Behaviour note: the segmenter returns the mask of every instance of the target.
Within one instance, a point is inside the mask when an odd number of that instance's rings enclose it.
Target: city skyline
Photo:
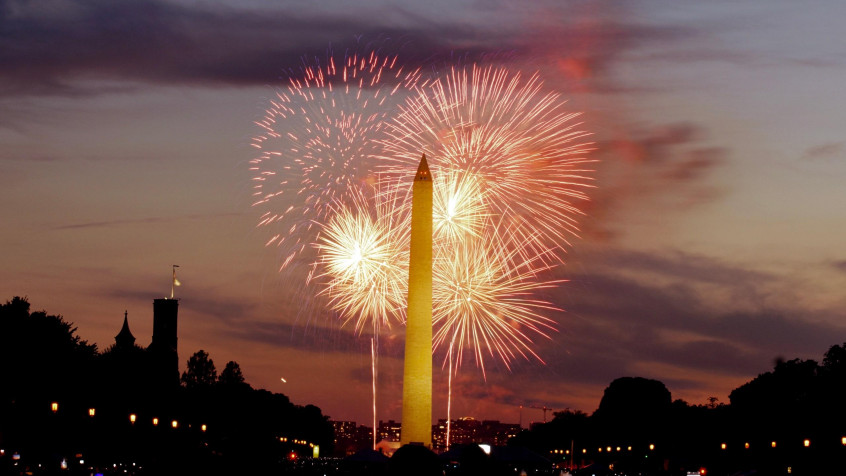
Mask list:
[[[846,58],[836,43],[845,6],[828,1],[811,10],[785,1],[736,5],[729,2],[683,5],[654,2],[538,2],[530,6],[501,4],[483,9],[475,2],[425,4],[364,2],[353,10],[341,1],[312,6],[151,1],[117,6],[104,2],[57,2],[35,5],[13,1],[0,3],[0,144],[4,264],[0,269],[1,300],[27,295],[33,309],[61,315],[102,350],[112,343],[128,310],[129,325],[142,346],[152,334],[152,299],[169,296],[172,264],[179,264],[179,368],[199,348],[208,351],[219,367],[230,359],[240,363],[249,384],[288,395],[295,404],[315,404],[334,420],[370,421],[370,342],[331,316],[313,309],[300,280],[279,269],[278,255],[255,225],[258,214],[250,205],[249,143],[257,120],[287,71],[300,67],[303,57],[318,57],[386,36],[403,45],[408,64],[431,68],[430,58],[466,57],[542,74],[546,88],[562,94],[594,135],[597,183],[576,238],[553,278],[568,280],[546,298],[565,311],[551,315],[560,331],[535,345],[545,363],[515,361],[511,372],[493,363],[485,380],[473,365],[464,366],[454,384],[452,415],[517,422],[520,404],[593,412],[610,381],[627,375],[664,381],[674,397],[699,405],[712,395],[727,403],[729,391],[770,369],[776,357],[820,359],[829,346],[846,341],[845,310],[846,254],[842,247],[846,140],[842,131]],[[395,325],[382,336],[379,387],[379,420],[400,419],[403,331]],[[445,417],[446,372],[435,365],[433,418]]]

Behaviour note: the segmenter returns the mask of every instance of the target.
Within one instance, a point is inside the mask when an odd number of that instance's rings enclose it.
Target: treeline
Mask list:
[[[528,447],[568,466],[571,461],[577,466],[592,464],[601,471],[612,466],[618,471],[649,471],[653,474],[682,474],[704,470],[709,475],[738,474],[742,471],[754,471],[758,474],[815,474],[843,467],[846,456],[846,344],[832,346],[824,355],[822,362],[798,359],[777,361],[772,371],[765,372],[731,392],[728,405],[711,398],[704,404],[692,405],[682,400],[673,400],[664,384],[656,380],[628,377],[615,380],[606,388],[598,409],[592,415],[569,411],[557,413],[551,422],[536,426],[518,436],[512,443]]]
[[[252,388],[245,380],[237,362],[228,362],[218,376],[213,360],[202,349],[189,358],[181,379],[157,376],[156,356],[143,347],[113,345],[102,352],[76,334],[77,329],[58,315],[50,315],[43,311],[30,312],[30,303],[24,298],[16,297],[0,306],[0,364],[4,370],[0,387],[0,445],[7,453],[0,464],[12,465],[11,453],[18,454],[13,463],[19,466],[59,468],[66,464],[70,473],[90,474],[89,468],[109,467],[117,474],[121,466],[137,474],[239,474],[277,470],[293,458],[312,455],[312,445],[318,445],[323,452],[330,453],[334,435],[331,425],[318,407],[294,405],[285,395]]]

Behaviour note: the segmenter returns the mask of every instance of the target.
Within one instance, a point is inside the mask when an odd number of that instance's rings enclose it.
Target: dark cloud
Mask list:
[[[662,166],[673,160],[677,153],[679,147],[692,145],[707,135],[701,126],[683,121],[682,123],[672,123],[654,127],[645,131],[632,131],[632,137],[625,139],[618,139],[610,143],[601,143],[599,149],[617,155],[628,162],[647,165],[654,167]]]
[[[303,324],[293,324],[286,322],[266,322],[247,319],[241,319],[232,324],[225,332],[228,337],[247,341],[267,344],[279,347],[296,349],[324,353],[343,353],[370,354],[370,337],[366,335],[358,335],[350,328],[335,325],[327,327]],[[380,336],[379,349],[379,355],[383,357],[403,357],[404,339],[394,339],[384,336]]]
[[[149,217],[133,219],[119,219],[104,221],[77,223],[58,226],[52,228],[52,230],[66,230],[109,227],[142,224],[167,223],[177,222],[187,220],[203,220],[213,218],[236,216],[244,215],[241,213],[220,213],[218,214],[192,215],[186,215],[170,217]]]
[[[690,34],[675,27],[650,26],[628,22],[628,17],[568,20],[565,28],[541,14],[538,27],[519,31],[481,22],[469,23],[457,17],[452,21],[417,15],[397,5],[380,7],[378,11],[365,7],[330,12],[288,5],[250,9],[206,4],[182,5],[159,0],[144,0],[136,2],[68,1],[53,10],[28,2],[9,0],[2,3],[0,21],[0,95],[69,95],[97,93],[135,83],[227,85],[272,85],[307,58],[325,62],[327,47],[335,51],[379,49],[403,54],[403,59],[410,64],[430,64],[459,56],[472,59],[504,60],[519,52],[529,57],[550,57],[567,79],[592,81],[591,89],[627,90],[606,75],[611,63],[626,50],[647,43],[684,37]],[[559,19],[573,8],[546,6]],[[104,85],[82,87],[79,80],[104,80]],[[117,86],[107,81],[123,82]]]
[[[453,29],[431,23],[416,31],[375,24],[379,20],[362,14],[355,18],[323,13],[310,15],[298,13],[291,8],[261,11],[230,8],[221,6],[189,7],[156,0],[133,2],[113,2],[98,0],[65,2],[62,13],[46,14],[30,3],[8,2],[5,11],[14,3],[16,14],[5,14],[0,30],[0,94],[71,94],[80,91],[72,85],[76,79],[99,79],[176,84],[240,85],[273,84],[284,74],[283,68],[297,67],[306,53],[325,58],[327,45],[339,53],[355,47],[360,38],[393,39],[392,45],[397,48],[413,42],[417,56],[447,53],[454,44],[465,44],[470,52],[475,48],[467,39],[475,36],[472,28]]]
[[[63,160],[60,157],[52,155],[21,156],[19,155],[7,155],[3,154],[5,155],[0,155],[0,161],[13,162],[42,162],[40,163],[57,162]]]
[[[768,288],[775,278],[763,273],[732,266],[704,257],[675,252],[654,254],[617,250],[590,257],[593,271],[570,274],[571,281],[561,286],[561,304],[568,312],[561,324],[561,333],[548,343],[540,343],[538,352],[548,366],[522,365],[518,372],[530,374],[541,381],[571,381],[583,384],[604,385],[621,376],[645,376],[658,379],[659,375],[642,375],[644,366],[670,367],[690,370],[691,377],[664,381],[672,389],[708,388],[709,382],[702,382],[701,374],[751,378],[768,369],[773,358],[779,355],[806,357],[821,354],[832,342],[832,336],[843,335],[846,329],[827,323],[811,313],[797,309],[774,309],[767,306]]]
[[[234,322],[248,315],[253,315],[258,308],[254,303],[240,299],[230,299],[222,295],[219,289],[204,288],[200,289],[192,286],[185,288],[179,288],[179,297],[191,303],[189,311],[198,313],[203,316],[224,322]],[[135,283],[134,287],[117,286],[110,288],[105,291],[109,296],[122,298],[126,301],[144,303],[145,308],[154,299],[165,297],[159,293],[144,292],[137,289],[152,289],[161,288],[160,284],[151,280],[149,283]]]
[[[723,191],[707,183],[708,175],[728,161],[731,152],[726,148],[708,145],[708,131],[700,125],[688,122],[682,122],[653,126],[645,130],[632,127],[626,138],[597,142],[597,188],[591,192],[591,201],[582,206],[588,217],[584,221],[583,236],[602,241],[610,241],[621,236],[625,231],[612,228],[618,217],[633,209],[641,210],[652,209],[659,213],[687,210],[695,206],[718,199],[723,196]]]
[[[686,158],[674,165],[674,167],[664,173],[664,177],[677,181],[689,181],[697,179],[701,177],[718,165],[725,161],[727,154],[727,149],[719,147],[711,147],[692,150],[688,153]]]
[[[802,159],[821,159],[835,157],[841,155],[844,151],[846,147],[846,142],[840,141],[842,142],[835,142],[823,144],[807,149],[802,156]]]

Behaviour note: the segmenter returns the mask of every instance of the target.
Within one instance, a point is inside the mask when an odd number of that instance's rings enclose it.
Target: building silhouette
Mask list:
[[[128,379],[140,381],[151,390],[161,390],[179,386],[178,356],[177,341],[178,299],[163,298],[153,300],[153,333],[150,345],[145,349],[136,345],[136,339],[130,330],[128,320],[128,312],[125,311],[123,324],[120,331],[115,337],[115,345],[108,351],[114,363],[110,371],[116,378],[119,373]],[[127,388],[136,386],[127,382]]]
[[[123,326],[117,336],[115,336],[115,350],[121,350],[130,349],[135,346],[135,338],[132,334],[129,328],[128,321],[128,311],[125,311],[124,320]]]
[[[153,334],[151,343],[148,349],[151,356],[151,364],[153,368],[153,374],[158,384],[165,387],[179,384],[177,335],[178,299],[161,298],[153,300]]]

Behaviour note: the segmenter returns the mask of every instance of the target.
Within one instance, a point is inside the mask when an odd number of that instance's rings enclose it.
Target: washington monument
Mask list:
[[[431,448],[432,422],[432,247],[433,225],[433,187],[431,174],[424,154],[420,162],[412,188],[412,207],[407,317],[406,326],[404,365],[401,444],[420,443]]]

